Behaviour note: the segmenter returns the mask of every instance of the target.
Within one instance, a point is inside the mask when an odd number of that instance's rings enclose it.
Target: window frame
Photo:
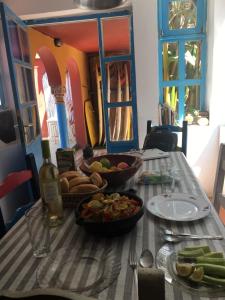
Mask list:
[[[168,22],[168,15],[169,17],[168,11],[169,3],[172,1],[178,1],[176,0],[159,0],[159,5],[158,15],[160,30],[160,35],[162,36],[166,35],[167,36],[171,36],[171,35],[175,36],[180,35],[191,34],[202,33],[206,31],[206,22],[203,21],[206,20],[207,13],[206,6],[207,8],[206,1],[207,0],[196,0],[197,2],[197,15],[196,26],[195,28],[185,29],[169,29]]]
[[[201,24],[201,31],[199,31],[199,26],[196,27],[194,32],[193,29],[169,30],[167,25],[167,31],[165,31],[165,13],[168,17],[166,9],[168,5],[171,0],[158,0],[158,22],[159,30],[158,51],[159,73],[159,103],[162,104],[164,103],[163,92],[164,87],[170,87],[174,86],[178,88],[178,97],[179,101],[178,106],[178,117],[175,119],[180,123],[184,120],[185,116],[185,87],[188,86],[200,85],[200,90],[199,107],[200,111],[205,111],[205,97],[206,75],[206,54],[207,50],[206,37],[206,18],[205,14],[206,8],[206,0],[197,0],[197,9],[200,9],[201,13],[197,13],[198,19],[198,24]],[[201,77],[198,79],[185,79],[185,42],[189,41],[202,41],[201,56]],[[178,43],[178,53],[179,57],[178,62],[178,80],[163,80],[163,43],[176,42]],[[202,6],[199,8],[200,3]]]

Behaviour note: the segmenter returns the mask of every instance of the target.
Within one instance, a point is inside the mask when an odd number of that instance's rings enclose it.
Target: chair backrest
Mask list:
[[[0,239],[3,237],[6,232],[6,228],[2,214],[1,209],[0,210]]]
[[[215,179],[213,194],[213,203],[215,208],[217,212],[221,218],[224,224],[225,224],[225,217],[223,219],[222,215],[224,215],[225,216],[225,195],[223,195],[224,182],[225,176],[225,144],[220,144],[219,156],[218,157],[216,174]]]
[[[151,120],[147,120],[147,134],[144,142],[143,149],[147,149],[147,147],[152,148],[158,148],[164,151],[173,151],[178,150],[182,151],[186,156],[187,152],[187,121],[183,121],[182,127],[178,126],[170,125],[166,125],[156,126],[152,127]],[[178,131],[182,133],[182,144],[181,148],[177,147],[177,135]],[[158,145],[156,144],[160,141]]]
[[[39,180],[39,176],[36,163],[34,154],[32,153],[26,155],[26,159],[27,169],[31,171],[32,172],[31,185],[32,189],[33,197],[35,201],[39,199],[40,197],[40,189]]]
[[[7,223],[4,222],[1,210],[0,208],[0,237],[4,235],[6,231],[12,227],[24,214],[27,209],[37,200],[40,198],[40,193],[38,177],[38,173],[35,161],[34,155],[29,153],[26,157],[26,161],[28,169],[10,173],[0,184],[0,199],[6,196],[18,187],[25,183],[30,183],[29,189],[29,196],[27,200],[28,203],[18,208],[17,209],[11,221]]]

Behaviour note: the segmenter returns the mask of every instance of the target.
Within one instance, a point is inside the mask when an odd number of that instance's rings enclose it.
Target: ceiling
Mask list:
[[[41,26],[33,27],[42,33],[51,37],[52,38],[60,38],[64,44],[67,44],[84,52],[89,53],[94,53],[99,51],[98,34],[97,21],[93,20],[88,21],[84,21],[64,24]],[[129,17],[117,17],[119,18],[104,19],[102,25],[103,25],[104,39],[104,45],[105,51],[116,52],[114,51],[125,52],[127,53],[129,49]]]

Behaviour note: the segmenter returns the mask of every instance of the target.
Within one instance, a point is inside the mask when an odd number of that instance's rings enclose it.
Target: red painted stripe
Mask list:
[[[32,172],[29,170],[22,170],[24,171],[14,172],[9,174],[1,184],[0,182],[0,198],[4,197],[6,195],[25,182],[29,181],[32,177]]]

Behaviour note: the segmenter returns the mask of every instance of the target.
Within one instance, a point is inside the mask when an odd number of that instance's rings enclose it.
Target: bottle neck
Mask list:
[[[48,158],[44,158],[43,161],[44,164],[48,164],[51,163],[51,158],[50,157]]]

